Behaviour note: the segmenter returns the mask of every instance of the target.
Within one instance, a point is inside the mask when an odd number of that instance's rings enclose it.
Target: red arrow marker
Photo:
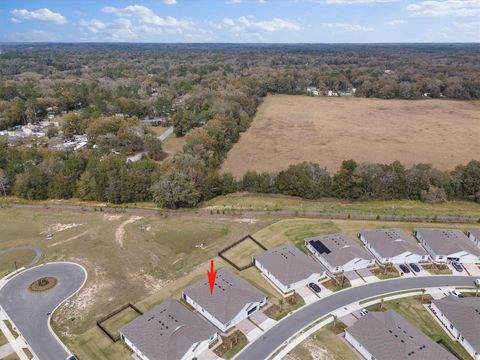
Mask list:
[[[207,272],[208,276],[209,283],[210,287],[210,292],[212,296],[214,288],[216,277],[216,271],[214,271],[214,260],[211,260],[210,269],[211,270]]]

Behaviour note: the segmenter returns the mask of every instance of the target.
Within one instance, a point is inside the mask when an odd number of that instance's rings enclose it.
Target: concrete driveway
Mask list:
[[[0,292],[0,304],[40,360],[65,360],[69,353],[65,347],[50,330],[49,325],[51,313],[62,303],[78,291],[83,285],[86,280],[86,272],[82,267],[76,264],[59,262],[42,265],[27,270],[15,276],[4,285]],[[58,281],[57,285],[53,288],[44,292],[33,292],[28,289],[29,285],[37,279],[48,276],[55,277]]]
[[[462,264],[466,271],[472,276],[476,277],[480,277],[480,268],[478,265],[474,264],[464,263],[466,264]]]

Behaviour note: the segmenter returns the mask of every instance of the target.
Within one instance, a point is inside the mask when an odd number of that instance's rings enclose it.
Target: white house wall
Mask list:
[[[476,360],[480,360],[480,348],[477,352],[463,336],[458,330],[438,308],[433,302],[430,307],[435,311],[437,317],[447,329],[453,337],[455,337],[458,341],[471,356]]]
[[[469,238],[475,245],[480,246],[480,239],[477,238],[472,234],[470,232],[468,236]]]
[[[374,358],[370,352],[360,343],[347,331],[345,333],[345,340],[353,346],[365,359],[369,360],[374,359]],[[378,359],[381,360],[383,359]]]
[[[154,359],[150,359],[141,352],[129,339],[122,334],[121,335],[126,345],[131,348],[134,353],[143,360],[152,360]]]

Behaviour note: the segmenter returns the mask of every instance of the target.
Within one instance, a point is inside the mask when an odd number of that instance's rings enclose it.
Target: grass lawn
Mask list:
[[[29,349],[27,348],[23,348],[23,350],[26,355],[29,359],[33,359],[33,355]]]
[[[35,256],[35,252],[31,250],[16,250],[14,251],[8,252],[0,255],[0,278],[14,271],[15,271],[15,261],[18,269],[28,264],[33,260]]]
[[[224,252],[223,255],[225,257],[241,268],[241,267],[248,266],[252,261],[252,256],[257,253],[264,251],[260,246],[251,239],[247,238],[232,248]]]
[[[13,338],[17,338],[19,335],[14,329],[11,322],[7,320],[4,320],[4,322],[7,327],[10,331],[13,336],[15,337]]]
[[[403,298],[401,299],[384,302],[383,307],[387,310],[393,310],[410,322],[435,341],[441,340],[443,344],[446,344],[447,349],[451,349],[459,356],[461,360],[471,360],[471,358],[458,342],[451,340],[443,328],[434,320],[430,314],[419,301],[420,297],[416,295],[416,297]],[[377,309],[379,305],[377,304],[368,309]]]
[[[462,201],[454,201],[438,204],[428,204],[420,201],[408,200],[382,201],[347,201],[329,198],[317,200],[308,200],[284,195],[237,193],[215,198],[204,204],[207,206],[212,206],[220,208],[246,210],[266,210],[273,211],[284,210],[297,211],[300,216],[305,212],[340,213],[365,213],[379,215],[420,216],[429,216],[431,217],[444,215],[480,218],[480,204],[472,202]]]
[[[341,335],[337,335],[332,329],[332,325],[330,324],[316,332],[310,337],[299,345],[291,352],[288,355],[285,359],[288,360],[308,360],[323,359],[346,360],[358,360],[359,358],[353,350],[341,339]],[[327,358],[325,352],[329,353]]]
[[[2,334],[4,333],[0,331],[0,346],[7,344],[8,342],[4,334]]]
[[[140,315],[136,311],[129,307],[128,307],[112,317],[102,323],[102,325],[109,333],[115,337],[119,336],[119,330],[124,326],[129,323]]]

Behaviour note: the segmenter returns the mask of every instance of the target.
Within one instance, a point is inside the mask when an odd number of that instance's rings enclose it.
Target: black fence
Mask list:
[[[120,334],[112,334],[101,324],[123,311],[129,308],[133,309],[136,312],[140,315],[143,315],[143,312],[142,312],[136,307],[133,304],[129,303],[113,311],[107,315],[98,320],[96,323],[99,328],[114,342],[116,342],[121,339],[120,338]]]
[[[262,249],[267,251],[267,248],[265,247],[258,241],[250,235],[247,235],[242,238],[234,243],[228,246],[222,250],[218,253],[218,256],[234,267],[236,270],[241,271],[245,270],[249,268],[254,265],[251,263],[249,264],[244,266],[240,266],[236,264],[225,256],[224,253],[238,245],[244,241],[248,240],[252,241]]]

